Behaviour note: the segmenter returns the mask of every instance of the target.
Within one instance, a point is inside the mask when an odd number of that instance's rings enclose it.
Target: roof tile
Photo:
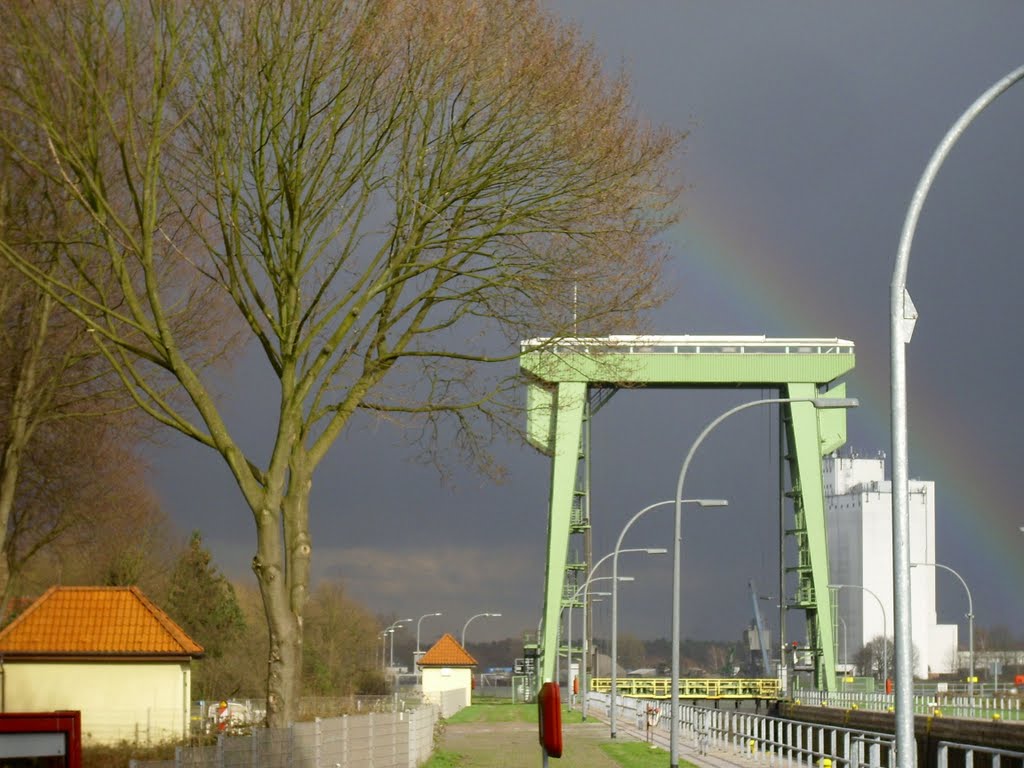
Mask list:
[[[179,655],[200,656],[204,651],[166,613],[154,604],[136,587],[52,587],[0,633],[0,654],[41,654]]]
[[[418,663],[421,667],[427,666],[450,667],[467,667],[476,666],[477,662],[450,633],[445,633],[420,659]]]

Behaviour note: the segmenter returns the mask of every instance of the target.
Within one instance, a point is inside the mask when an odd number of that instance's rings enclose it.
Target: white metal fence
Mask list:
[[[245,735],[219,734],[215,744],[207,746],[177,747],[175,759],[164,761],[131,761],[131,768],[318,768],[417,768],[429,758],[434,748],[434,735],[440,712],[438,706],[426,704],[414,709],[400,712],[347,715],[299,723],[281,729],[255,728]]]
[[[771,765],[824,765],[827,759],[834,768],[889,768],[895,764],[895,737],[891,734],[859,730],[835,725],[804,723],[753,713],[680,704],[680,731],[683,741],[700,755],[730,753],[755,763]],[[936,752],[937,768],[983,764],[1001,768],[1019,768],[1024,765],[1024,752],[941,740]],[[617,710],[623,723],[649,734],[649,738],[665,744],[669,739],[671,718],[669,701],[618,697]],[[588,711],[608,716],[610,700],[609,694],[590,692],[587,696]]]
[[[913,695],[913,705],[915,714],[931,715],[938,714],[949,717],[1024,721],[1024,710],[1021,696],[990,697],[970,696],[956,694],[934,693],[926,695]],[[796,695],[801,704],[813,706],[824,705],[847,709],[856,708],[875,711],[891,711],[895,703],[893,694],[854,692],[828,692],[813,690],[801,690]]]

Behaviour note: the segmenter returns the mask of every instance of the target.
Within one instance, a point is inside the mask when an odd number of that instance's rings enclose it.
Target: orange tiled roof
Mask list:
[[[450,667],[467,667],[476,666],[477,662],[451,634],[447,633],[442,637],[420,658],[418,664],[422,667],[427,666]]]
[[[52,587],[0,633],[0,655],[102,655],[106,656],[140,655],[200,656],[204,651],[167,614],[155,605],[136,587]]]

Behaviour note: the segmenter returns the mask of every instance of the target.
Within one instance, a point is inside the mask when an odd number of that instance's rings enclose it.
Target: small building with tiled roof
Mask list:
[[[81,710],[83,743],[160,742],[189,735],[191,695],[190,660],[203,655],[203,648],[190,638],[165,612],[150,601],[137,587],[52,587],[0,633],[0,699],[6,712]]]
[[[440,705],[443,717],[447,717],[462,708],[471,704],[473,668],[477,665],[476,661],[451,634],[446,633],[417,661],[422,673],[422,691],[424,699]]]

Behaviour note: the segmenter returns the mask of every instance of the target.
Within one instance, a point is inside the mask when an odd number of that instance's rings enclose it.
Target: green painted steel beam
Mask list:
[[[554,681],[557,655],[546,650],[558,648],[565,573],[567,561],[571,514],[574,495],[585,402],[587,395],[587,385],[584,381],[558,384],[553,403],[553,421],[554,443],[552,457],[547,565],[544,592],[544,609],[540,642],[541,653],[539,683]]]
[[[697,387],[720,384],[762,387],[769,383],[823,383],[831,381],[853,369],[853,353],[837,352],[830,354],[698,354],[629,354],[609,353],[599,357],[573,353],[554,356],[541,353],[528,353],[521,361],[522,369],[543,381],[555,383],[567,381],[586,381],[593,385],[664,385],[675,387],[686,385]]]
[[[791,476],[800,492],[795,502],[801,506],[804,530],[802,544],[807,550],[798,554],[799,561],[811,564],[809,570],[800,575],[803,582],[798,591],[810,595],[805,611],[807,623],[807,642],[814,651],[815,679],[816,686],[831,691],[836,689],[833,631],[831,620],[831,595],[828,588],[829,572],[824,507],[824,493],[821,462],[823,445],[833,443],[834,439],[823,441],[818,421],[827,411],[817,411],[809,401],[789,404],[790,423],[789,437]],[[818,395],[814,384],[792,383],[786,385],[784,397],[810,398]]]
[[[558,648],[568,550],[586,399],[591,387],[696,388],[738,388],[777,389],[787,397],[845,396],[845,386],[839,384],[823,395],[818,391],[855,367],[854,343],[839,339],[774,339],[752,336],[674,336],[618,337],[595,339],[535,339],[522,343],[521,367],[528,375],[527,404],[527,437],[531,445],[552,458],[547,564],[540,648],[540,683],[554,679],[557,655],[544,650]],[[808,402],[782,406],[787,422],[794,509],[797,518],[798,572],[797,602],[804,608],[808,629],[808,645],[815,649],[816,685],[835,690],[835,666],[832,623],[826,620],[831,614],[821,458],[846,442],[846,415],[844,410],[817,410]]]

